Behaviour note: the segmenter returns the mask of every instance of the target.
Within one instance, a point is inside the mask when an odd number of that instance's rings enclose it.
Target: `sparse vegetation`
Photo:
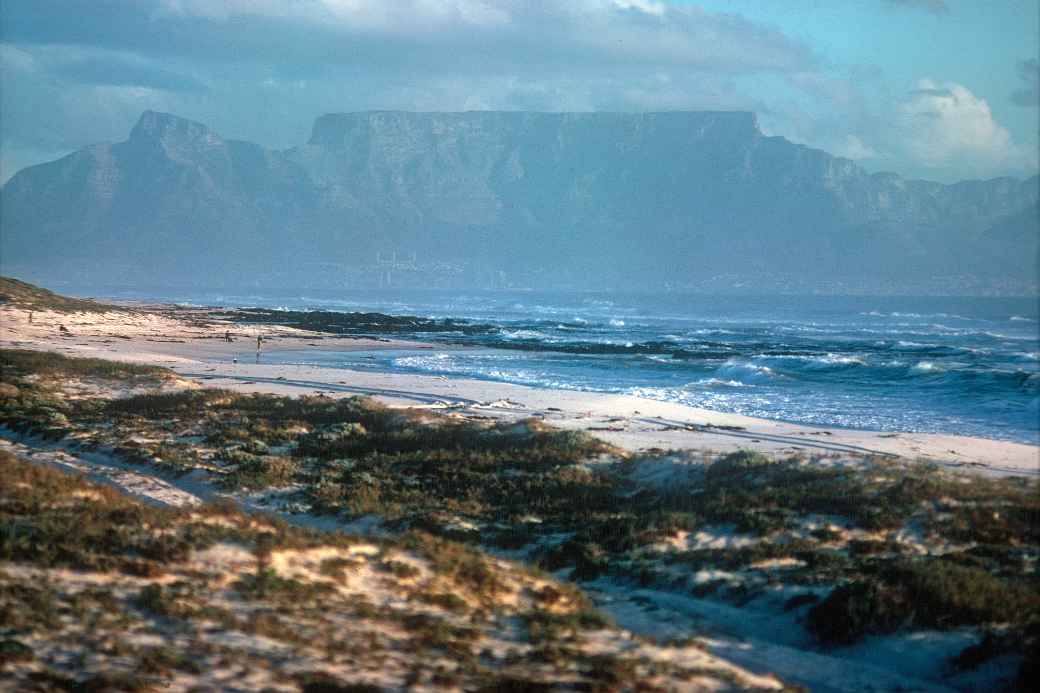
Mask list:
[[[0,277],[0,304],[7,303],[34,310],[52,310],[60,312],[104,312],[121,309],[117,307],[89,300],[72,298],[56,294],[46,289],[9,277]]]
[[[294,681],[301,691],[374,690],[413,683],[481,690],[505,680],[568,681],[584,689],[608,680],[615,686],[633,687],[650,672],[639,657],[623,654],[629,641],[572,588],[469,548],[415,531],[391,542],[297,529],[271,517],[245,515],[227,504],[180,510],[144,506],[101,486],[0,453],[0,537],[4,538],[0,580],[0,687],[91,690],[151,690],[170,681],[193,681],[202,688],[261,687],[263,682]],[[693,666],[728,682],[735,675],[692,647],[698,661],[653,666],[661,681],[683,681]],[[508,646],[509,657],[481,656],[489,641]],[[595,653],[581,643],[592,632],[598,633]],[[148,566],[148,570],[123,570],[129,564]],[[532,651],[525,646],[532,635],[539,645]],[[527,625],[524,630],[508,627],[514,621]]]
[[[611,629],[580,591],[533,570],[517,572],[483,550],[488,546],[579,582],[603,578],[746,606],[775,586],[796,587],[776,609],[799,619],[825,645],[852,644],[864,635],[968,626],[1012,632],[964,654],[963,663],[1027,650],[1040,620],[1035,566],[1040,547],[1040,495],[1034,481],[967,477],[924,465],[869,458],[846,463],[800,457],[772,459],[749,451],[694,460],[682,482],[657,486],[640,483],[634,471],[655,459],[633,459],[586,435],[552,429],[536,419],[500,425],[387,409],[370,400],[237,394],[220,390],[153,391],[121,399],[68,399],[61,394],[62,377],[86,377],[158,382],[164,371],[27,352],[0,351],[0,422],[16,430],[56,438],[69,436],[88,449],[104,448],[132,463],[180,472],[200,470],[220,488],[269,498],[273,508],[370,521],[396,538],[374,543],[376,554],[346,551],[362,539],[293,530],[271,518],[247,520],[232,507],[207,506],[189,513],[142,506],[101,487],[76,502],[56,502],[84,489],[80,480],[18,463],[10,454],[0,452],[0,560],[7,564],[111,573],[121,580],[142,580],[123,598],[83,593],[74,606],[84,618],[105,620],[104,610],[130,622],[201,622],[302,646],[324,637],[329,652],[385,652],[402,646],[456,663],[440,671],[427,667],[417,681],[539,686],[551,678],[513,671],[514,659],[484,656],[479,643],[506,602],[523,593],[522,606],[508,612],[537,646],[528,658],[598,686],[633,680],[640,666],[623,657],[593,662],[577,645],[591,630]],[[1,578],[13,598],[0,600],[0,640],[21,643],[26,628],[59,629],[70,598],[45,583]],[[182,575],[193,555],[228,545],[248,553],[247,565],[228,581],[204,574]],[[329,634],[320,616],[329,603],[374,629],[350,646]],[[399,590],[406,608],[388,615],[381,604],[342,595],[360,580]],[[317,558],[306,571],[293,572],[275,560],[280,549],[306,550],[331,543],[345,551]],[[176,652],[135,653],[141,665],[126,676],[183,671]],[[13,643],[0,648],[0,657],[24,661]],[[734,538],[733,544],[713,545],[715,536]],[[236,606],[214,599],[217,588]]]
[[[11,349],[0,349],[0,367],[5,378],[30,375],[45,377],[93,377],[119,379],[143,377],[153,379],[159,379],[171,373],[162,367],[91,358],[72,358],[53,352]]]
[[[824,642],[830,644],[850,644],[866,634],[881,634],[907,628],[945,629],[968,625],[1008,624],[1021,627],[1040,621],[1040,582],[1035,578],[1012,580],[996,577],[978,568],[966,567],[944,559],[927,561],[894,561],[878,566],[873,573],[865,578],[837,588],[824,600],[809,611],[807,625]]]

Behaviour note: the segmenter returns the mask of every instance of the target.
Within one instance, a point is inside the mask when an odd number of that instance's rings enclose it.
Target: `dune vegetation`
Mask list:
[[[57,294],[51,291],[11,277],[0,276],[0,304],[11,304],[34,310],[51,310],[61,312],[106,312],[112,310],[127,310],[91,300],[74,298]]]
[[[159,369],[29,352],[0,352],[0,422],[9,432],[62,446],[71,453],[92,451],[168,479],[203,480],[223,502],[176,510],[151,507],[5,454],[0,558],[6,589],[3,654],[9,676],[72,677],[58,662],[75,650],[85,673],[117,660],[120,676],[182,680],[267,667],[270,685],[306,687],[308,681],[351,674],[382,686],[412,681],[472,687],[557,682],[587,689],[613,689],[638,680],[670,685],[709,675],[734,687],[773,685],[730,667],[723,676],[689,633],[695,655],[677,655],[676,645],[634,639],[594,608],[581,587],[653,590],[745,609],[772,610],[804,633],[810,648],[834,654],[867,638],[970,628],[974,637],[947,662],[951,677],[1001,659],[1022,682],[1036,669],[1040,637],[1040,494],[1035,480],[988,478],[887,458],[828,456],[775,459],[751,452],[728,454],[665,452],[633,457],[585,434],[553,429],[537,419],[510,423],[468,421],[426,411],[389,409],[369,399],[249,395],[214,389],[157,389],[170,375]],[[364,537],[292,528],[315,518],[338,522]],[[113,382],[156,383],[155,390],[113,398]],[[267,509],[271,515],[250,516],[229,500]],[[158,632],[178,633],[175,646],[156,647]],[[75,649],[89,623],[97,636]],[[294,654],[272,659],[265,647]],[[672,469],[665,481],[647,470]]]

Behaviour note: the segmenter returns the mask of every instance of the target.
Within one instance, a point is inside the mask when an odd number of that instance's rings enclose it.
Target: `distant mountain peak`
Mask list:
[[[280,151],[221,137],[201,123],[156,111],[145,111],[126,142],[92,147],[54,162],[21,170],[2,187],[0,253],[6,267],[33,269],[66,266],[107,277],[130,267],[206,283],[233,270],[251,281],[257,272],[283,285],[369,286],[384,279],[380,257],[399,251],[426,268],[412,280],[421,286],[475,286],[505,280],[516,286],[693,286],[730,272],[758,283],[760,277],[819,277],[837,282],[926,277],[977,276],[997,287],[1035,286],[1040,229],[1037,225],[1038,179],[970,181],[949,185],[866,172],[852,161],[763,133],[753,113],[737,111],[674,111],[645,113],[484,111],[448,112],[374,111],[323,115],[316,120],[309,144]]]
[[[134,143],[153,143],[172,144],[180,146],[212,146],[221,142],[221,138],[204,124],[167,113],[150,110],[145,110],[130,133],[129,142]]]
[[[520,129],[533,126],[582,128],[595,127],[614,127],[620,130],[644,125],[673,130],[685,130],[692,134],[710,133],[729,138],[744,138],[751,139],[762,136],[756,114],[749,111],[677,111],[647,112],[561,112],[493,111],[431,112],[381,110],[331,113],[319,116],[314,123],[308,144],[335,148],[344,146],[351,135],[377,130],[389,133],[421,127],[431,128],[438,131],[455,126],[467,131],[475,127],[487,130]]]

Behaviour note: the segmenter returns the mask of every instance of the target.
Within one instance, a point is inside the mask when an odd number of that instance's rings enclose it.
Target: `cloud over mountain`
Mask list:
[[[898,105],[896,130],[903,143],[925,166],[937,169],[970,160],[991,175],[1010,167],[1024,169],[1036,165],[1036,153],[1027,151],[1017,146],[1006,129],[996,122],[988,103],[975,95],[962,85],[925,79]]]
[[[2,180],[24,165],[52,158],[91,142],[117,139],[143,109],[185,113],[235,136],[287,148],[306,134],[302,126],[313,113],[370,109],[433,110],[651,111],[701,109],[754,110],[771,132],[861,159],[868,165],[928,173],[948,180],[997,173],[1028,174],[1020,157],[947,157],[943,151],[923,152],[885,134],[900,100],[879,87],[882,72],[867,65],[837,66],[808,36],[746,13],[713,11],[694,4],[651,0],[406,0],[225,0],[7,0],[0,8],[5,89],[0,97],[4,114]],[[919,1],[913,4],[940,12],[946,3]],[[948,161],[949,170],[934,169],[934,161]]]

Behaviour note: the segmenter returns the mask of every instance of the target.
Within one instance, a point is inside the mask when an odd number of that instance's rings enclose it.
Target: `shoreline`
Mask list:
[[[30,327],[23,312],[0,305],[0,345],[166,367],[167,373],[94,361],[72,362],[9,352],[4,371],[10,427],[0,427],[0,450],[13,474],[36,467],[79,484],[49,501],[66,518],[69,504],[111,504],[115,492],[193,520],[232,508],[244,518],[279,518],[272,527],[299,526],[322,538],[349,536],[349,545],[442,535],[450,562],[436,579],[409,552],[404,563],[374,563],[364,584],[350,567],[349,599],[384,613],[393,604],[413,604],[416,592],[439,594],[444,576],[461,574],[493,597],[497,581],[457,559],[462,546],[498,575],[512,566],[539,566],[623,631],[626,644],[643,635],[665,645],[677,662],[705,652],[729,667],[790,684],[833,690],[892,689],[935,690],[1006,681],[1027,668],[1034,646],[1028,634],[1031,577],[1021,552],[1034,549],[1028,523],[1036,508],[1036,471],[1024,466],[1038,448],[980,439],[816,428],[727,414],[630,396],[544,389],[458,378],[271,363],[283,349],[329,348],[330,336],[282,327],[272,330],[258,363],[248,329],[236,343],[222,341],[228,325],[197,312],[192,319],[162,311],[38,314]],[[868,629],[833,618],[849,582],[864,584],[871,594],[890,594],[883,603],[853,601]],[[992,659],[967,672],[950,666],[992,639],[993,628],[1006,628]],[[368,338],[338,340],[343,350],[440,348],[415,342]],[[324,547],[307,569],[309,584],[339,583]],[[261,560],[238,552],[224,584],[248,597],[249,581],[230,582]],[[75,590],[68,571],[41,560],[40,572],[11,572],[26,584],[41,574]],[[204,388],[308,396],[307,401],[256,400]],[[293,582],[294,626],[312,607]],[[545,641],[540,630],[511,630],[532,647]],[[384,407],[332,400],[359,394],[376,397]],[[251,632],[246,621],[219,623],[215,632]],[[918,589],[938,615],[917,619]],[[456,624],[461,606],[445,602],[443,621]],[[281,562],[278,575],[301,579],[296,563]],[[164,522],[131,522],[147,531],[168,532]],[[92,572],[91,578],[112,585],[126,576]],[[37,516],[15,518],[51,527],[44,507]],[[345,610],[346,628],[371,618]],[[960,461],[950,450],[972,451],[981,462]],[[766,452],[773,464],[753,455],[724,453],[739,449]],[[913,464],[923,446],[937,465]],[[963,619],[965,584],[974,613]],[[584,431],[615,446],[560,431]],[[508,594],[477,613],[512,603]],[[160,395],[127,405],[120,397]],[[598,653],[604,630],[592,621]],[[125,603],[140,610],[132,588]],[[425,599],[417,610],[430,617]]]
[[[10,305],[0,306],[0,347],[56,351],[71,356],[103,358],[164,366],[194,383],[242,392],[339,397],[370,395],[392,407],[433,408],[462,418],[512,420],[535,417],[559,428],[584,431],[631,453],[665,450],[728,452],[746,448],[772,455],[889,455],[911,460],[918,459],[989,474],[1040,476],[1040,446],[982,438],[945,434],[871,431],[799,424],[743,416],[626,395],[541,388],[491,381],[428,375],[358,371],[343,368],[263,363],[263,353],[315,349],[345,351],[448,349],[467,348],[388,338],[331,334],[271,324],[263,324],[264,343],[259,362],[254,362],[256,329],[216,317],[221,310],[148,304],[111,312],[67,313],[35,310],[33,324],[28,323],[28,310]],[[237,339],[229,344],[222,338],[227,330]]]

